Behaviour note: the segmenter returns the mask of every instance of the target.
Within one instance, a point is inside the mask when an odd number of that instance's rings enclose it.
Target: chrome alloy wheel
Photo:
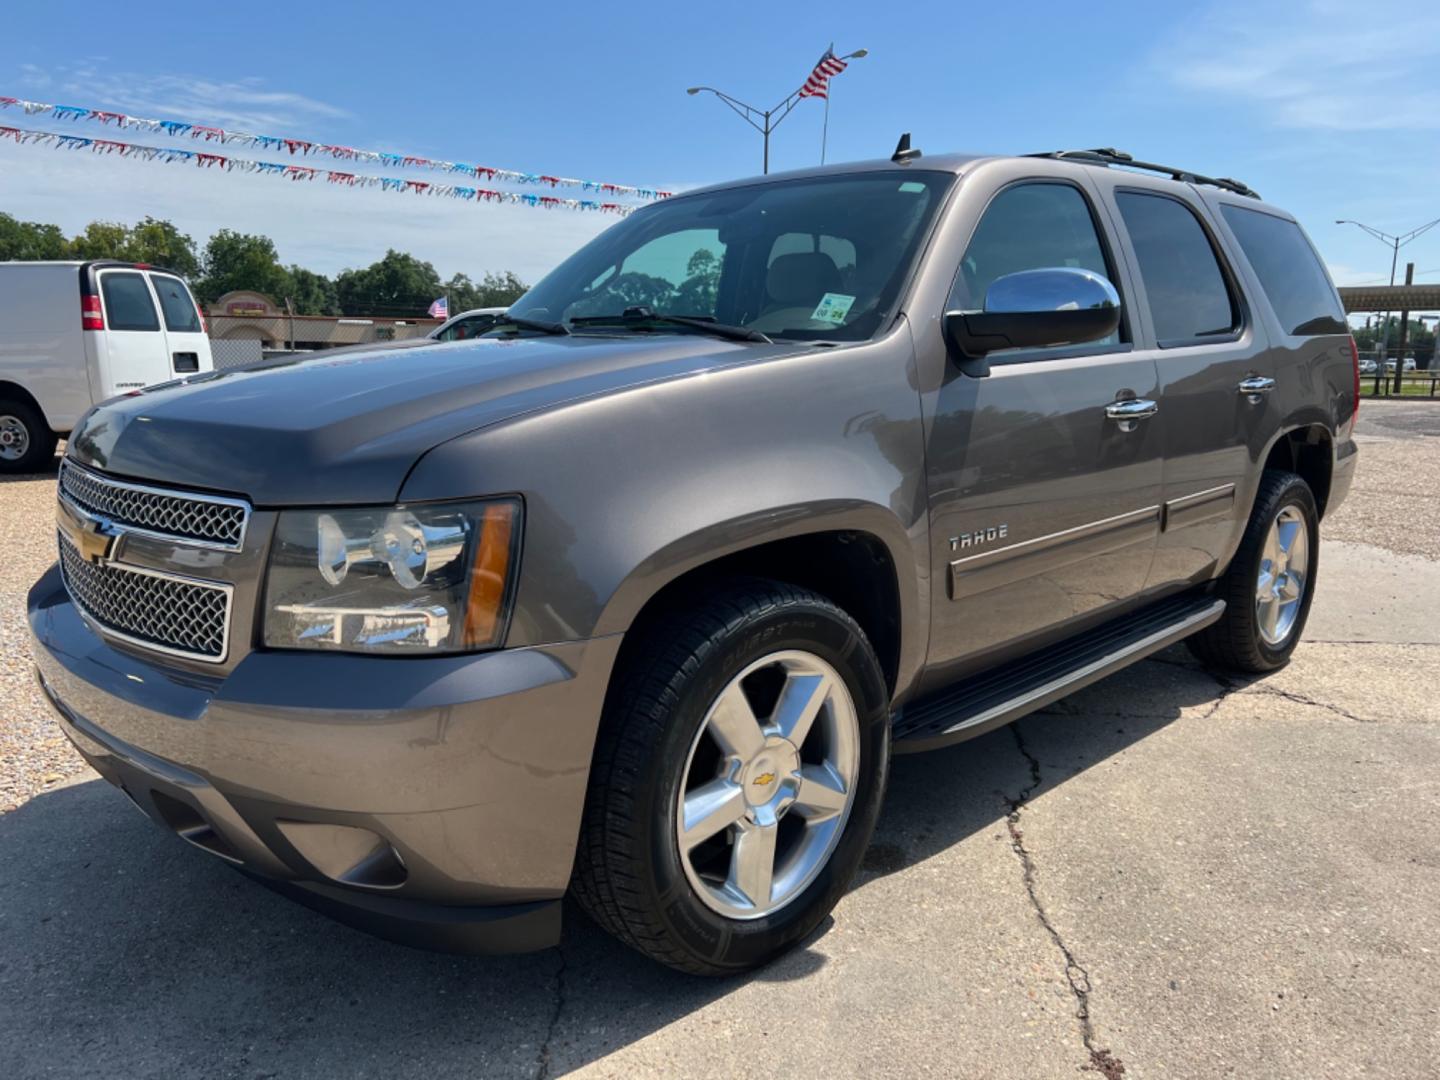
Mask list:
[[[0,458],[17,461],[23,458],[29,449],[30,437],[28,429],[20,419],[14,415],[4,414],[0,416]]]
[[[750,664],[727,684],[711,705],[688,753],[676,810],[676,837],[686,877],[703,903],[718,914],[735,919],[757,919],[773,913],[797,898],[822,870],[840,839],[854,799],[860,760],[859,720],[854,702],[838,671],[812,653],[793,650],[772,653]]]
[[[1256,588],[1256,620],[1261,638],[1270,646],[1278,646],[1285,641],[1293,628],[1300,612],[1308,582],[1308,536],[1305,519],[1297,506],[1287,504],[1277,514],[1269,530],[1262,553]]]

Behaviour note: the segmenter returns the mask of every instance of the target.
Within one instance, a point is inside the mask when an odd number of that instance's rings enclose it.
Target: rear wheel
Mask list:
[[[845,612],[817,594],[774,582],[746,581],[726,588],[703,603],[655,623],[633,649],[609,699],[597,747],[574,883],[577,900],[606,930],[660,962],[696,974],[729,974],[762,964],[805,938],[837,903],[859,864],[877,816],[889,763],[888,697],[878,663],[861,629]]]
[[[1228,603],[1222,619],[1187,641],[1193,653],[1209,666],[1247,673],[1265,673],[1285,665],[1298,642],[1310,609],[1318,565],[1318,516],[1313,495],[1305,480],[1293,473],[1273,470],[1264,472],[1249,524],[1230,567],[1220,583],[1219,594]]]
[[[13,399],[2,399],[0,403],[0,473],[24,473],[41,471],[53,457],[57,439],[38,410],[26,402]]]

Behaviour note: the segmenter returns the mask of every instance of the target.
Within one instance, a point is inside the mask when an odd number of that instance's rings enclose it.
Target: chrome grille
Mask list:
[[[121,525],[162,536],[237,550],[241,546],[249,513],[249,506],[241,500],[166,491],[108,478],[76,465],[65,459],[62,463],[59,481],[61,493],[81,509]]]
[[[63,533],[59,535],[60,563],[64,582],[73,602],[88,616],[113,635],[142,646],[210,662],[222,662],[226,657],[231,589],[226,585],[210,584],[111,563],[94,564],[87,562]]]

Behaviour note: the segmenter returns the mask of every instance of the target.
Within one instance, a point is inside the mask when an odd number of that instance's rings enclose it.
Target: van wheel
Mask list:
[[[648,957],[693,974],[726,975],[759,966],[806,938],[835,906],[857,869],[875,825],[889,768],[889,709],[884,677],[864,633],[848,614],[816,593],[772,581],[749,580],[728,584],[693,606],[660,619],[626,648],[629,659],[612,684],[598,738],[572,889],[579,903],[604,928]]]
[[[11,399],[0,400],[0,473],[8,474],[38,472],[47,467],[53,457],[57,438],[37,409],[25,402]]]
[[[1223,618],[1186,641],[1193,653],[1208,666],[1246,673],[1267,673],[1287,663],[1302,633],[1314,594],[1319,552],[1318,515],[1312,491],[1300,475],[1270,469],[1263,474],[1246,532],[1217,593],[1228,604]]]

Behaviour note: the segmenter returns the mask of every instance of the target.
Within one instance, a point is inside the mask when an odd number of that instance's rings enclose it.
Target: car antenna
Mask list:
[[[900,137],[895,150],[891,158],[892,162],[903,164],[922,156],[922,150],[911,148],[911,136],[910,132],[905,132]]]

